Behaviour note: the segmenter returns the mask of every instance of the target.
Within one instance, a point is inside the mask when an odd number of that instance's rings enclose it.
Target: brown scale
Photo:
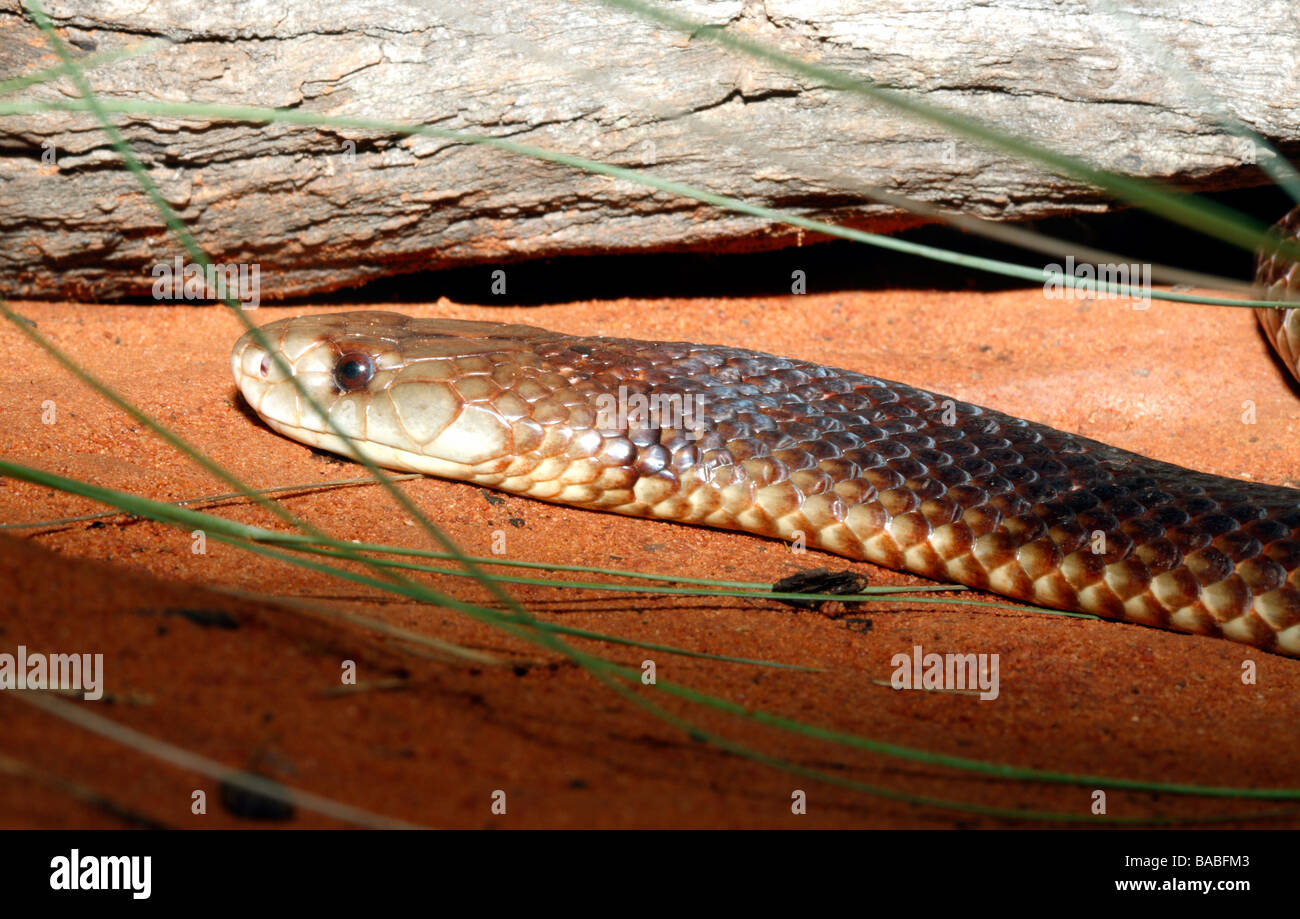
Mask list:
[[[459,395],[496,410],[513,433],[513,453],[477,467],[468,478],[550,500],[625,513],[734,528],[789,539],[802,533],[808,545],[1037,603],[1241,641],[1300,657],[1300,494],[1293,490],[1201,474],[970,404],[861,374],[729,347],[565,336],[529,327],[409,319],[391,314],[355,314],[313,318],[342,349],[377,339],[409,365],[429,360],[430,380],[453,358]],[[621,385],[631,394],[688,397],[694,404],[698,432],[633,423],[603,430],[596,425],[601,395],[616,395]]]
[[[1300,263],[1287,257],[1285,253],[1266,256],[1261,253],[1256,262],[1255,285],[1261,299],[1286,301],[1300,299]],[[1255,313],[1288,369],[1300,380],[1300,309],[1286,309],[1258,308]],[[1276,224],[1274,228],[1281,237],[1295,243],[1300,232],[1300,206],[1297,206]]]
[[[1278,650],[1277,631],[1300,624],[1300,502],[1291,490],[1207,476],[945,397],[855,373],[737,349],[613,340],[558,338],[534,345],[541,361],[571,381],[597,381],[588,396],[626,385],[631,392],[676,394],[699,398],[706,436],[685,449],[681,430],[662,430],[653,441],[637,445],[636,471],[665,478],[661,501],[675,515],[782,537],[799,528],[813,546],[1002,592],[1020,599],[1216,635],[1235,622],[1231,636]],[[757,502],[743,519],[720,513],[722,488],[740,483],[752,485]],[[684,500],[704,488],[710,497]]]

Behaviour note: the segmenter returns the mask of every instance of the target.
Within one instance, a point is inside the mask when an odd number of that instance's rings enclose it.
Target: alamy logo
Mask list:
[[[176,256],[171,263],[159,262],[153,266],[151,273],[155,279],[152,290],[154,298],[160,300],[203,300],[220,301],[231,298],[239,301],[242,309],[253,309],[260,305],[260,263],[206,264],[186,263],[181,256]]]
[[[37,652],[29,653],[25,645],[18,645],[17,654],[0,653],[0,689],[37,690],[82,690],[84,700],[97,701],[103,696],[102,681],[103,654],[45,654]]]
[[[56,890],[130,890],[134,899],[148,899],[151,894],[151,856],[82,856],[75,847],[68,856],[57,856],[51,860],[50,888]]]
[[[1045,265],[1044,297],[1051,299],[1115,299],[1126,296],[1134,300],[1134,309],[1146,309],[1151,304],[1151,264],[1076,263],[1073,256],[1067,256],[1064,267],[1058,263]],[[1066,282],[1066,277],[1073,278],[1073,282]],[[1127,291],[1116,290],[1123,286]]]
[[[701,396],[676,393],[646,393],[630,392],[625,385],[619,385],[617,396],[605,392],[596,397],[597,425],[598,429],[613,431],[626,430],[632,425],[658,430],[681,430],[688,439],[697,440],[704,434],[696,413],[702,409]]]
[[[995,700],[999,694],[999,654],[924,653],[922,646],[914,645],[911,655],[901,651],[891,658],[891,665],[895,668],[891,678],[891,686],[896,689],[978,691],[980,699],[986,701]]]

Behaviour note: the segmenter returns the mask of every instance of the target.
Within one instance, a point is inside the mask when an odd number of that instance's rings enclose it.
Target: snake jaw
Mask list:
[[[307,396],[307,400],[251,331],[240,338],[232,351],[232,373],[243,397],[265,422],[279,433],[315,447],[358,458],[355,441],[364,441],[365,456],[382,465],[469,480],[501,470],[515,446],[511,423],[485,396],[503,394],[480,375],[465,380],[465,370],[481,371],[493,365],[476,355],[502,344],[448,334],[432,356],[407,354],[396,337],[368,334],[368,328],[381,313],[361,314],[372,319],[334,332],[325,316],[326,327],[291,319],[269,323],[260,330]],[[475,333],[486,324],[465,323],[461,332]]]

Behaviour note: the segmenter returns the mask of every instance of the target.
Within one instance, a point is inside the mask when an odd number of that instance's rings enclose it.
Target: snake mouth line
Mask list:
[[[275,432],[311,447],[360,461],[356,448],[360,446],[368,460],[378,466],[408,472],[415,472],[466,481],[477,481],[480,474],[469,466],[419,454],[382,444],[353,438],[345,439],[333,433],[326,433],[262,416],[261,420]]]

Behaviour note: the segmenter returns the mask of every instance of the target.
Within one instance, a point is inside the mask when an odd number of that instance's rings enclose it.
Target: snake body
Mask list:
[[[260,328],[309,394],[376,464],[475,483],[552,502],[624,514],[748,531],[1037,604],[1190,633],[1221,637],[1300,657],[1300,491],[1198,473],[949,397],[855,372],[733,347],[567,335],[523,325],[412,318],[383,311],[280,319]],[[270,427],[288,437],[348,456],[355,453],[300,397],[279,366],[248,332],[234,347],[231,368],[244,397]]]

